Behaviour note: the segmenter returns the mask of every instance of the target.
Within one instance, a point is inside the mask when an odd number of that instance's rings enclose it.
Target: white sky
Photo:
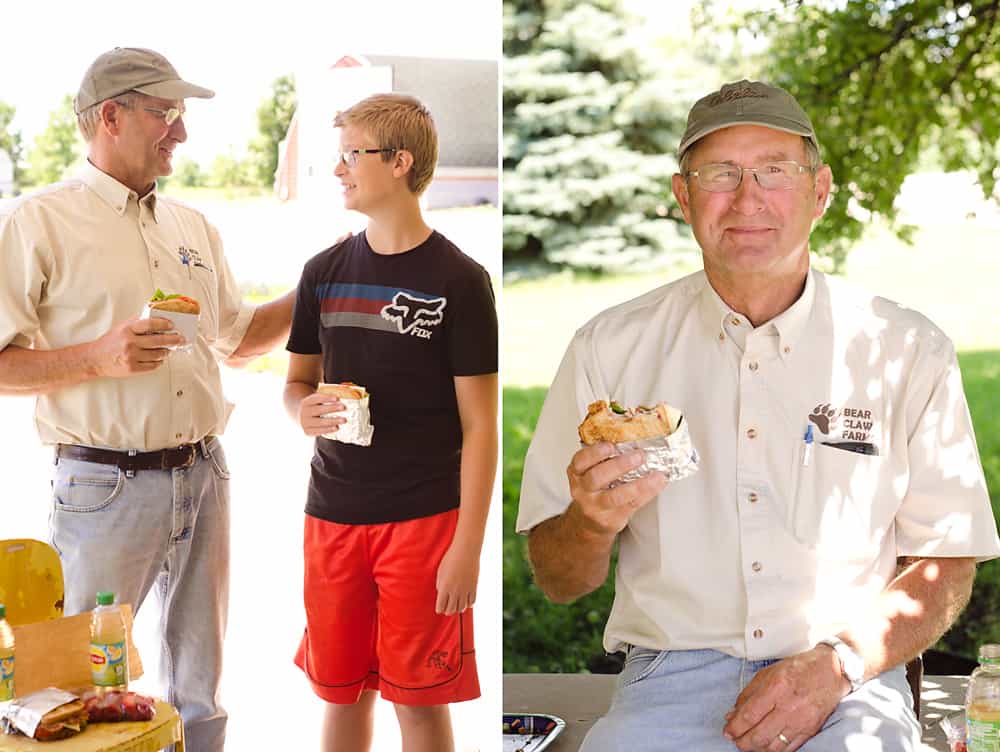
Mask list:
[[[184,79],[216,91],[214,100],[187,100],[188,142],[179,148],[178,156],[196,159],[206,168],[213,157],[233,149],[239,156],[256,132],[256,110],[277,77],[327,67],[344,54],[374,54],[499,60],[501,47],[501,0],[270,0],[173,0],[163,3],[44,0],[8,0],[0,14],[0,100],[17,108],[12,128],[21,130],[27,152],[65,94],[75,94],[86,68],[101,53],[116,46],[150,47],[166,55]]]

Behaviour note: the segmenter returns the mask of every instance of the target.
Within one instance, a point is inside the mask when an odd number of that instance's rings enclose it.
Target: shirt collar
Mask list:
[[[80,178],[92,190],[120,216],[124,215],[129,199],[138,200],[138,194],[110,175],[104,172],[91,163],[88,158],[84,163]],[[155,222],[159,220],[156,214],[156,188],[155,183],[153,188],[140,202],[148,206]]]
[[[779,353],[783,359],[792,353],[807,325],[812,313],[816,290],[815,274],[819,273],[810,269],[806,277],[805,286],[801,295],[787,310],[757,328],[767,333],[775,332],[779,338]],[[721,345],[728,339],[733,340],[742,351],[751,327],[750,322],[741,314],[735,312],[729,307],[712,287],[706,275],[705,283],[699,303],[702,318],[710,335]]]

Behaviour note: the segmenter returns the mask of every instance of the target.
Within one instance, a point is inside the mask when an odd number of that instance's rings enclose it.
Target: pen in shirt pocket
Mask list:
[[[813,425],[808,424],[804,436],[804,446],[802,458],[802,466],[807,467],[810,462],[814,438],[813,437]]]

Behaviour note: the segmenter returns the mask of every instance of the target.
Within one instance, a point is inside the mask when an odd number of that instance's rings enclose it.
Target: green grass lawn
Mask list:
[[[664,273],[577,280],[567,273],[506,285],[503,291],[503,380],[504,671],[584,671],[601,653],[601,635],[613,592],[611,583],[568,607],[551,605],[533,584],[524,555],[524,540],[513,533],[524,456],[546,391],[573,332],[600,310],[636,296],[691,270],[677,269]],[[922,229],[913,246],[906,246],[881,229],[873,230],[848,259],[847,278],[929,316],[955,341],[995,514],[1000,514],[1000,328],[996,324],[997,296],[991,286],[1000,276],[1000,230],[966,224]],[[981,565],[970,606],[938,647],[974,658],[978,644],[1000,640],[1000,559]]]

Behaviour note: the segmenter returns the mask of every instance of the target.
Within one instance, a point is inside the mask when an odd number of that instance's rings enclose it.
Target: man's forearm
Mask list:
[[[289,334],[295,297],[295,289],[281,297],[257,307],[245,334],[238,347],[226,360],[226,364],[233,367],[241,367],[252,360],[277,348],[286,342]]]
[[[284,389],[283,400],[286,411],[293,421],[298,423],[299,418],[300,405],[303,399],[315,392],[315,385],[311,385],[303,382],[287,382]]]
[[[905,567],[880,596],[872,614],[838,635],[864,658],[866,679],[914,658],[934,643],[951,625],[968,602],[975,573],[975,560],[968,558],[923,558],[905,560]]]
[[[575,500],[562,515],[545,520],[530,531],[528,544],[529,558],[533,569],[536,582],[549,599],[558,603],[568,603],[597,589],[607,578],[615,536],[595,529],[579,511]]]
[[[76,385],[101,376],[98,367],[92,356],[89,343],[52,350],[35,350],[9,345],[0,352],[0,394],[29,396],[43,394]]]

